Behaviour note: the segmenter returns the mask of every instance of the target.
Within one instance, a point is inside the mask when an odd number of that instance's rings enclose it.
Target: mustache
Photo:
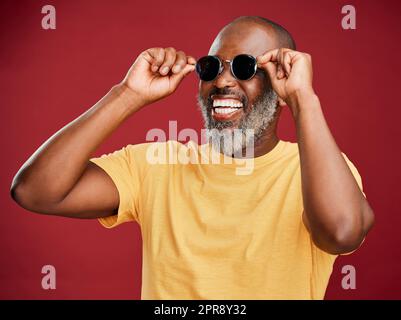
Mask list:
[[[209,95],[218,94],[222,95],[237,94],[236,92],[227,87],[220,88],[216,87],[213,87],[210,91]]]

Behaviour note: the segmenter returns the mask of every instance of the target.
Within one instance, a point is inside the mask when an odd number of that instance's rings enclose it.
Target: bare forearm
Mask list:
[[[112,88],[102,99],[86,112],[53,135],[29,158],[16,175],[13,181],[13,187],[18,186],[20,193],[26,193],[37,201],[56,202],[62,200],[74,186],[86,167],[89,159],[94,150],[133,112],[138,108],[133,102],[131,93],[125,86],[119,85]]]
[[[297,113],[295,117],[300,155],[303,199],[306,219],[312,235],[317,242],[332,251],[334,247],[340,245],[352,247],[357,246],[366,234],[372,222],[372,212],[332,135],[325,120],[318,97],[312,94],[307,94],[297,98]]]

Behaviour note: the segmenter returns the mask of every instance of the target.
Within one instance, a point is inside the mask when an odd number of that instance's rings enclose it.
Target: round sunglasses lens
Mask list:
[[[216,57],[212,56],[205,56],[207,57],[200,58],[196,64],[196,71],[198,74],[200,79],[204,81],[209,81],[214,80],[217,76],[219,72],[220,65],[219,61]]]
[[[256,59],[249,55],[243,54],[237,56],[233,59],[232,66],[232,70],[236,78],[240,80],[247,80],[253,77],[256,71]]]

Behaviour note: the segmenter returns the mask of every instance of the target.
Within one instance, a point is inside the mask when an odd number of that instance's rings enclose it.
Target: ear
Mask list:
[[[278,99],[278,103],[280,107],[283,107],[287,105],[285,101],[279,97]]]

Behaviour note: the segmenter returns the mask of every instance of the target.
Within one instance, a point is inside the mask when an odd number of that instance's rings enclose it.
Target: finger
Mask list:
[[[172,66],[172,71],[173,73],[177,73],[181,71],[185,66],[187,63],[187,58],[184,52],[182,51],[177,51],[176,55],[176,59],[173,68]]]
[[[278,51],[277,57],[277,61],[280,65],[282,62],[283,54],[283,50],[281,47]]]
[[[277,63],[277,79],[279,79],[279,80],[283,78],[284,77],[284,73],[282,65],[279,63]]]
[[[288,77],[291,71],[291,64],[292,56],[290,52],[288,52],[284,54],[282,65],[286,73],[287,78]]]
[[[160,65],[163,63],[165,56],[165,52],[163,48],[152,48],[147,50],[145,56],[149,57],[151,61],[147,61],[151,64],[151,69],[154,73],[155,72],[159,69]]]
[[[274,50],[270,50],[261,55],[259,55],[256,59],[258,64],[264,64],[270,62],[275,62],[277,61],[277,57],[279,50],[280,49],[272,49]]]
[[[165,55],[163,64],[160,66],[159,71],[161,75],[167,75],[175,62],[177,55],[176,56],[176,51],[174,48],[170,47],[165,49]]]
[[[197,64],[196,63],[196,59],[195,58],[191,56],[187,56],[187,63],[193,65]]]
[[[282,74],[281,61],[280,63],[281,57],[281,53],[282,53],[281,49],[278,49],[278,51],[276,56],[276,60],[277,64],[276,62],[277,70],[276,68],[277,72],[276,75],[277,79],[281,79]]]
[[[281,66],[281,68],[282,74],[279,76],[285,77],[283,76],[288,76],[291,68],[290,64],[293,51],[293,50],[286,48],[280,48],[280,52],[279,55],[278,60]]]
[[[289,76],[289,66],[287,61],[286,63],[286,59],[288,60],[289,55],[291,50],[286,48],[281,48],[280,51],[279,60],[278,58],[280,65],[280,72],[279,79],[282,79]]]
[[[173,74],[170,78],[170,80],[175,88],[176,87],[177,87],[179,83],[183,80],[184,77],[190,73],[195,70],[195,66],[191,64],[186,64],[184,68],[181,71],[181,72]]]
[[[273,82],[273,80],[277,78],[277,64],[273,62],[268,62],[263,65],[263,69],[267,72],[271,81]]]

